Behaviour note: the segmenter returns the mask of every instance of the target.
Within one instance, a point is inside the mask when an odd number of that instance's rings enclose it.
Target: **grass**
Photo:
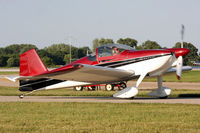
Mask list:
[[[200,105],[168,104],[155,104],[133,103],[52,103],[54,102],[48,103],[18,102],[0,103],[0,132],[12,133],[15,132],[15,133],[32,132],[36,133],[57,132],[61,133],[63,132],[82,133],[93,132],[97,133],[98,132],[102,133],[107,132],[115,132],[119,133],[124,132],[128,133],[131,132],[158,132],[166,133],[170,132],[179,133],[193,133],[200,132]],[[62,89],[58,90],[40,91],[32,94],[32,95],[61,96],[112,96],[116,91],[79,91],[74,91],[71,89]],[[186,97],[190,96],[194,97],[200,97],[200,90],[187,90],[173,89],[172,97]],[[18,95],[22,93],[15,87],[0,87],[0,95]],[[146,94],[150,91],[144,90],[139,92],[139,97],[144,96],[146,97]]]
[[[200,105],[168,104],[155,104],[133,103],[39,103],[27,102],[28,103],[17,102],[9,103],[0,103],[0,132],[12,133],[35,132],[33,133],[60,132],[58,133],[66,132],[79,133],[96,132],[114,132],[118,133],[125,132],[127,133],[132,132],[136,133],[139,132],[149,132],[166,133],[170,132],[179,133],[195,133],[200,132]],[[61,96],[111,96],[117,91],[78,91],[74,91],[70,89],[61,89],[57,90],[41,91],[30,94],[32,95]],[[172,95],[169,97],[200,97],[200,90],[190,90],[173,89]],[[189,72],[185,72],[182,79],[186,78],[185,82],[193,81],[191,82],[199,82],[200,71],[191,71]],[[0,95],[19,95],[23,92],[18,91],[18,88],[14,87],[0,87]],[[165,81],[176,80],[174,75],[167,75],[164,79]],[[143,90],[139,92],[138,97],[146,97],[146,94],[150,91]]]
[[[12,133],[25,132],[43,133],[50,132],[60,132],[58,133],[67,132],[79,133],[96,132],[110,132],[108,133],[114,132],[119,133],[124,132],[128,133],[131,132],[158,132],[156,133],[162,132],[163,133],[168,132],[193,133],[200,132],[200,105],[166,104],[146,104],[128,103],[124,104],[116,103],[30,103],[19,103],[0,103],[0,132]]]
[[[71,89],[59,89],[57,90],[46,90],[35,92],[30,95],[35,96],[105,96],[110,97],[115,93],[118,91],[106,91],[102,90],[96,91],[74,91]],[[172,89],[172,95],[171,93],[170,97],[200,97],[200,90],[182,89]],[[21,92],[15,87],[0,87],[0,95],[3,96],[16,96],[21,94],[25,92]],[[139,90],[139,94],[136,96],[141,97],[148,97],[147,94],[152,90]]]
[[[181,80],[179,80],[176,78],[176,74],[174,73],[167,74],[163,76],[163,81],[168,82],[200,82],[200,71],[186,71],[188,72],[183,72],[182,75]],[[146,78],[142,81],[149,82],[155,82],[157,81],[157,77],[148,77],[150,78]]]
[[[0,71],[0,75],[18,75],[19,73],[20,72],[10,71],[2,71],[1,73]]]

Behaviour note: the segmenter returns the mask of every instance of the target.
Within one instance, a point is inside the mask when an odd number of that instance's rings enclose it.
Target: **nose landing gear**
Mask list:
[[[147,94],[147,95],[155,97],[162,99],[164,99],[168,98],[168,97],[172,92],[172,90],[171,89],[167,87],[163,87],[162,84],[162,76],[158,76],[157,79],[158,85],[158,89],[154,90],[151,92]]]

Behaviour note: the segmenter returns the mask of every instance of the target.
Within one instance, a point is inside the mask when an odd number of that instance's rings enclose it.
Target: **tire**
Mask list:
[[[122,82],[118,85],[120,85],[118,88],[120,89],[118,90],[125,89],[127,86],[125,82]]]
[[[161,99],[167,99],[168,97],[169,96],[166,96],[162,97],[158,97]]]
[[[106,84],[105,87],[106,91],[112,91],[114,88],[115,87],[111,84]]]
[[[83,87],[81,86],[78,86],[74,87],[74,90],[77,91],[82,91],[83,89]]]

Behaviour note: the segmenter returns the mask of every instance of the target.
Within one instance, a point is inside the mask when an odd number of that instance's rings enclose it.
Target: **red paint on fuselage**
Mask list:
[[[190,51],[189,49],[183,48],[172,48],[174,49],[170,48],[172,49],[166,49],[169,50],[175,53],[176,58],[180,57],[178,56],[183,56],[187,55]]]
[[[84,57],[78,60],[64,66],[53,70],[48,72],[49,73],[59,72],[58,71],[60,72],[65,70],[72,69],[73,70],[74,69],[74,65],[79,64],[84,64],[93,65],[97,64],[97,61],[92,61],[88,60],[87,56],[85,57]]]
[[[163,49],[164,50],[160,49],[162,50],[143,50],[133,51],[129,51],[128,56],[128,58],[133,58],[146,57],[150,56],[159,55],[170,54],[171,52],[171,51]]]

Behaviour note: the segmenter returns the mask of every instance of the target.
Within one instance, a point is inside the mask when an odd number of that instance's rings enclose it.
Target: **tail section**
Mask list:
[[[35,49],[32,49],[26,52],[21,55],[20,56],[20,76],[33,76],[38,75],[42,73],[46,72],[49,70],[46,67],[43,63],[36,51]]]

